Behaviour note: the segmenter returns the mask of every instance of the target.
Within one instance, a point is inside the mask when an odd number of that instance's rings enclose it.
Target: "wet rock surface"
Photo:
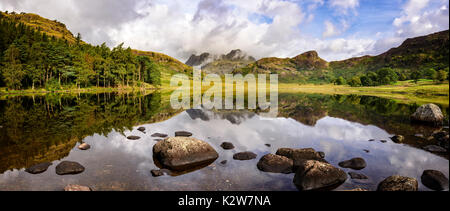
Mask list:
[[[158,160],[160,164],[167,168],[172,170],[181,171],[196,167],[202,165],[211,163],[218,158],[218,154],[213,147],[212,147],[206,142],[194,138],[188,137],[171,137],[166,139],[155,144],[153,148],[153,154],[154,158]]]
[[[78,148],[78,149],[82,150],[86,150],[90,149],[90,145],[86,143],[83,143],[79,145]]]
[[[338,165],[343,168],[350,168],[356,170],[360,170],[365,168],[366,167],[366,163],[364,159],[359,157],[357,158],[352,158],[352,159],[340,162]]]
[[[433,190],[441,191],[442,190],[448,190],[449,186],[449,180],[442,172],[435,170],[425,170],[422,175],[421,178],[421,182],[427,187]]]
[[[220,145],[223,149],[228,150],[230,150],[235,148],[233,144],[229,142],[224,142]]]
[[[238,160],[251,160],[256,158],[258,156],[255,153],[247,151],[248,152],[240,152],[233,155],[233,159]]]
[[[283,156],[271,154],[267,154],[262,157],[257,164],[257,168],[262,171],[266,172],[279,173],[284,173],[286,174],[293,173],[293,160]]]
[[[127,139],[132,140],[138,140],[142,137],[131,135],[133,136],[128,136]]]
[[[418,182],[417,180],[413,178],[396,175],[387,178],[381,182],[380,182],[378,186],[377,191],[417,191],[418,189]]]
[[[303,165],[304,160],[315,160],[323,162],[328,163],[322,156],[325,156],[311,148],[298,149],[288,148],[281,148],[277,150],[276,155],[278,155],[286,157],[292,159],[294,163],[294,171],[299,167],[297,166]]]
[[[152,137],[154,137],[165,138],[169,136],[167,134],[159,133],[155,133],[150,136]]]
[[[35,165],[32,166],[24,170],[27,172],[31,174],[39,174],[45,172],[48,168],[48,167],[52,165],[52,163],[46,162],[47,163],[42,163]]]
[[[137,130],[142,132],[145,133],[146,128],[144,127],[139,127]]]
[[[411,119],[412,121],[428,123],[437,124],[442,124],[444,117],[441,110],[438,105],[432,104],[427,104],[419,107],[416,111],[416,112],[411,115]]]
[[[82,165],[76,162],[68,161],[63,161],[56,166],[56,174],[60,175],[77,174],[82,173],[85,169]]]
[[[347,174],[343,171],[335,167],[330,164],[314,160],[307,160],[302,162],[299,166],[295,174],[294,179],[294,183],[300,191],[313,190],[331,190],[336,188],[347,180]]]
[[[64,189],[64,191],[92,191],[92,189],[86,186],[85,186],[70,184],[71,185],[67,185]]]
[[[183,131],[178,131],[176,132],[175,133],[175,137],[191,137],[193,134],[191,132]]]
[[[350,175],[351,179],[357,179],[364,180],[369,178],[365,175],[360,173],[352,172],[347,173]]]

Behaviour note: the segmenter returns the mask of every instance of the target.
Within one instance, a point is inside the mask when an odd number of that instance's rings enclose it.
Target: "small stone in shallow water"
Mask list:
[[[254,153],[252,152],[248,152],[248,151],[246,152],[240,152],[233,155],[233,159],[238,160],[251,160],[256,158],[258,156]]]
[[[227,150],[234,149],[235,148],[233,144],[229,142],[224,142],[220,145],[223,149]]]
[[[366,163],[364,159],[362,158],[352,158],[352,159],[340,162],[338,165],[343,168],[350,168],[356,170],[360,170],[366,167]]]
[[[265,146],[270,147],[271,147],[271,144],[265,144]]]
[[[86,150],[90,149],[90,145],[86,143],[83,143],[79,145],[78,148],[78,149],[82,150]]]
[[[144,133],[146,129],[145,127],[140,127],[136,130],[140,131]]]
[[[441,153],[446,152],[446,149],[442,147],[435,145],[429,145],[422,148],[426,150],[428,150],[426,151],[437,153]]]
[[[64,191],[92,191],[91,188],[90,188],[86,186],[77,185],[69,184],[71,185],[67,185],[64,189]]]
[[[161,133],[160,133],[155,133],[150,136],[152,137],[156,137],[165,138],[169,135]]]
[[[418,182],[417,180],[413,178],[396,175],[387,178],[381,182],[380,182],[378,186],[377,191],[417,191],[418,189]]]
[[[46,162],[47,163],[43,163],[35,165],[34,165],[24,170],[27,172],[31,174],[39,174],[45,172],[52,163]]]
[[[349,172],[348,174],[350,175],[351,179],[362,179],[360,180],[368,179],[368,177],[366,175],[354,172]]]
[[[63,161],[57,165],[56,168],[56,174],[61,175],[73,174],[77,174],[82,173],[85,169],[82,165],[76,162],[68,161]]]
[[[131,135],[133,136],[128,136],[127,139],[132,140],[137,140],[141,138],[142,137]]]
[[[370,150],[364,149],[363,151],[367,153],[370,153]]]
[[[165,175],[164,174],[164,172],[160,170],[154,169],[150,171],[152,172],[151,173],[153,177],[157,177]]]
[[[425,170],[422,175],[421,178],[421,182],[427,187],[433,190],[439,191],[444,190],[448,190],[449,186],[449,180],[442,172],[435,170]]]
[[[402,143],[404,140],[404,136],[400,135],[396,135],[392,137],[391,136],[391,140],[396,143]]]
[[[175,133],[175,137],[189,137],[193,135],[191,132],[183,131],[178,131],[176,132]]]
[[[371,142],[375,141],[375,139],[370,139],[369,142]]]
[[[386,143],[388,141],[384,140],[380,140],[381,143]]]
[[[225,165],[227,162],[227,160],[224,160],[220,162],[220,164]]]
[[[339,186],[347,180],[347,174],[340,169],[335,167],[330,164],[319,161],[313,160],[304,160],[298,167],[293,181],[297,188],[302,191],[313,190],[329,190],[334,189]]]

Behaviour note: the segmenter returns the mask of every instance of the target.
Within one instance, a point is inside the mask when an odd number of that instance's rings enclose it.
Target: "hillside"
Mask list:
[[[56,20],[50,20],[42,17],[36,14],[28,13],[8,13],[0,12],[0,17],[3,17],[15,22],[22,23],[37,30],[47,34],[49,36],[53,36],[62,39],[66,39],[70,43],[76,43],[76,37],[67,29],[65,24],[61,23]],[[149,59],[161,67],[163,71],[174,72],[187,72],[192,69],[192,68],[173,58],[164,54],[155,52],[148,52],[136,50],[132,50],[132,54],[143,56],[148,56]]]
[[[394,69],[399,73],[405,74],[409,76],[415,70],[423,70],[431,68],[438,70],[449,68],[449,31],[447,30],[425,36],[407,39],[403,44],[384,53],[376,56],[367,56],[352,58],[340,61],[327,62],[319,57],[316,51],[311,51],[304,53],[292,58],[263,58],[242,68],[235,69],[233,72],[246,74],[251,73],[279,73],[281,81],[288,82],[330,82],[331,80],[341,76],[348,79],[354,76],[360,76],[370,71],[376,71],[384,67],[388,67]]]

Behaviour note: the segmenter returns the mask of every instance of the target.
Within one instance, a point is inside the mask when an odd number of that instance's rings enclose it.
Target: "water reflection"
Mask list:
[[[336,166],[338,162],[354,157],[363,157],[369,165],[359,172],[370,176],[368,181],[349,180],[337,189],[340,190],[359,187],[374,190],[378,182],[387,177],[396,174],[418,178],[420,184],[420,176],[425,169],[441,170],[448,178],[449,164],[445,156],[438,156],[425,151],[410,137],[408,144],[396,144],[388,139],[393,134],[415,135],[419,129],[425,135],[437,129],[410,124],[407,117],[417,106],[396,103],[385,99],[370,97],[311,95],[280,95],[280,117],[271,119],[261,118],[253,112],[223,111],[209,111],[201,109],[193,109],[185,111],[173,111],[165,103],[164,96],[156,93],[150,95],[116,95],[112,94],[46,97],[35,98],[27,97],[0,100],[0,133],[0,190],[60,190],[66,185],[72,183],[91,186],[94,190],[297,190],[292,182],[293,174],[288,175],[260,172],[255,166],[260,157],[268,153],[274,153],[280,147],[313,148],[326,153],[326,160]],[[153,161],[152,148],[156,142],[153,133],[164,133],[173,136],[175,131],[191,131],[196,138],[209,142],[219,154],[219,158],[211,165],[180,176],[166,176],[155,178],[151,176],[150,170],[158,168]],[[86,171],[79,175],[59,176],[55,174],[55,166],[62,160],[76,161],[86,167]],[[24,168],[43,161],[54,162],[47,171],[37,176],[24,172]],[[257,159],[248,161],[236,161],[231,158],[233,154],[241,151],[252,151],[258,155]],[[229,151],[222,150],[220,144],[225,141],[232,142],[236,148]],[[92,145],[89,151],[81,151],[75,147],[82,141]],[[125,138],[131,134],[143,137],[135,142]],[[146,134],[137,130],[137,125],[146,127]],[[420,190],[428,190],[421,183]],[[220,164],[222,160],[227,160],[227,164]],[[448,108],[443,108],[444,112],[448,114]],[[378,140],[389,140],[385,144]],[[378,141],[369,142],[370,138]]]

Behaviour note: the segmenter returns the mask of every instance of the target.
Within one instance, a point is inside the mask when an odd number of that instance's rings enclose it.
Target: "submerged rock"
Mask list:
[[[225,165],[227,162],[227,160],[224,160],[220,162],[220,164]]]
[[[352,158],[352,159],[340,162],[338,165],[343,168],[350,168],[356,170],[360,170],[366,167],[366,163],[364,159],[362,158]]]
[[[325,158],[325,152],[319,151],[318,153],[321,158]]]
[[[448,150],[449,148],[449,136],[448,132],[444,131],[440,131],[440,132],[433,133],[432,137],[438,141],[439,146],[440,146]]]
[[[140,127],[136,130],[140,131],[144,133],[146,129],[145,127]]]
[[[36,165],[34,165],[24,170],[27,172],[31,174],[39,174],[45,172],[52,163],[46,162],[45,163],[41,163]]]
[[[86,150],[90,149],[90,145],[86,143],[83,143],[79,145],[78,148],[78,149],[82,150]]]
[[[202,165],[211,163],[218,158],[218,153],[208,143],[194,138],[186,137],[171,137],[166,139],[155,144],[153,148],[153,156],[164,166],[172,170],[181,171],[196,167]]]
[[[421,182],[427,187],[433,190],[439,191],[444,190],[448,190],[449,186],[449,180],[442,172],[435,170],[425,170],[422,175],[421,178]]]
[[[387,143],[387,140],[380,140],[381,143]]]
[[[150,136],[153,137],[165,138],[169,135],[161,133],[160,133],[155,133]]]
[[[368,177],[366,175],[354,172],[349,172],[348,174],[350,175],[351,179],[359,179],[361,180],[368,179]]]
[[[347,174],[343,171],[335,167],[330,164],[314,160],[307,160],[302,162],[299,166],[294,177],[293,181],[299,190],[305,191],[308,190],[331,190],[336,188],[347,180]]]
[[[82,173],[85,169],[82,165],[76,162],[68,161],[64,161],[62,162],[56,166],[56,174],[61,175],[73,174],[77,174]]]
[[[92,191],[92,189],[86,186],[85,186],[70,184],[71,185],[67,185],[64,189],[64,191]]]
[[[183,131],[178,131],[176,132],[175,133],[175,137],[189,137],[193,135],[191,132]]]
[[[395,175],[387,178],[381,182],[378,186],[377,191],[417,191],[418,189],[418,182],[417,180],[413,178],[400,176],[399,175]]]
[[[233,144],[229,142],[224,142],[220,145],[223,149],[227,150],[234,149],[235,148]]]
[[[142,137],[131,135],[133,136],[128,136],[127,139],[132,140],[137,140],[141,138]]]
[[[265,144],[265,146],[270,147],[271,147],[271,144]]]
[[[308,160],[315,160],[323,162],[328,163],[327,161],[323,159],[322,154],[318,152],[311,148],[299,149],[285,148],[281,148],[277,150],[276,155],[284,156],[293,160],[294,168],[294,172],[298,167],[299,165],[303,165],[303,161]]]
[[[404,140],[404,136],[400,135],[396,135],[392,137],[391,136],[391,140],[396,143],[402,143]]]
[[[437,105],[433,104],[427,104],[419,107],[416,111],[416,112],[411,115],[411,120],[421,122],[436,124],[442,124],[444,117],[441,110]]]
[[[283,156],[271,154],[267,154],[261,158],[257,164],[257,168],[262,171],[266,172],[279,173],[284,173],[286,174],[293,173],[293,160]]]
[[[430,152],[437,153],[442,153],[448,151],[444,148],[436,145],[429,145],[422,148]]]
[[[258,156],[254,153],[252,152],[248,152],[248,151],[246,152],[240,152],[233,155],[233,159],[238,160],[251,160],[256,158]]]

